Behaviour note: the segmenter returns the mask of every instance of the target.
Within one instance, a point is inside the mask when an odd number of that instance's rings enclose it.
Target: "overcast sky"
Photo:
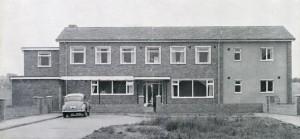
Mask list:
[[[63,28],[71,24],[75,24],[80,27],[120,26],[258,26],[281,25],[286,27],[297,39],[293,43],[292,53],[293,57],[293,77],[300,77],[300,9],[300,0],[179,0],[104,0],[10,0],[0,0],[0,75],[8,73],[15,73],[23,76],[23,55],[20,47],[58,47],[58,43],[54,41]]]

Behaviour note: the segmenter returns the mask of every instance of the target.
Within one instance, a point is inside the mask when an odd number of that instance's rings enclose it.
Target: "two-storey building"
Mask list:
[[[265,102],[265,96],[270,95],[278,96],[283,103],[291,103],[291,42],[295,38],[282,26],[231,26],[183,27],[79,27],[71,25],[63,30],[56,40],[60,47],[32,47],[22,48],[24,55],[24,76],[11,77],[13,86],[13,105],[27,105],[32,103],[32,96],[54,96],[54,109],[59,111],[64,95],[71,93],[84,93],[91,101],[94,111],[105,112],[139,112],[157,106],[159,112],[211,112],[217,109],[229,108],[244,112],[248,110],[258,111]]]

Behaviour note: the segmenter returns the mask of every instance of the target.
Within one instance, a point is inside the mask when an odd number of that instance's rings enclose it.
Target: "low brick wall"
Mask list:
[[[135,104],[103,104],[99,105],[95,104],[93,105],[91,105],[91,112],[102,113],[142,113],[144,112],[144,108],[143,105]]]
[[[10,119],[12,119],[22,117],[30,116],[39,114],[39,108],[38,110],[37,106],[26,106],[24,107],[6,107],[4,111],[4,118],[5,120]]]
[[[269,112],[267,113],[277,114],[292,115],[297,115],[297,105],[296,103],[294,104],[270,104],[269,107]]]
[[[231,114],[238,113],[259,113],[263,111],[263,107],[262,104],[200,104],[202,105],[196,104],[164,104],[162,105],[157,107],[157,109],[156,109],[158,113],[209,113],[207,114],[212,113],[210,114],[219,113]]]

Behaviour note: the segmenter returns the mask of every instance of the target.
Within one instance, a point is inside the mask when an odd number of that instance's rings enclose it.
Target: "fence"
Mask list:
[[[37,96],[33,98],[34,104],[35,105],[29,106],[10,106],[6,107],[5,105],[5,101],[4,99],[0,99],[0,120],[14,119],[15,118],[29,116],[41,114],[45,114],[53,112],[52,111],[53,103],[52,96],[42,97],[37,97]]]
[[[276,101],[276,96],[266,96],[266,104],[264,106],[264,112],[269,113],[276,114],[293,115],[300,115],[300,97],[298,96],[295,97],[296,100],[295,103],[288,104],[286,103],[282,103],[274,101],[275,99]]]

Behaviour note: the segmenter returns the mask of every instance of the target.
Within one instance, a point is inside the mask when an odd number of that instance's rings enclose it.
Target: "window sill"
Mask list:
[[[102,96],[122,96],[131,95],[135,95],[132,93],[128,93],[130,94],[100,94],[101,97]],[[90,95],[96,96],[97,95],[98,97],[99,94],[92,94]]]
[[[242,94],[242,92],[235,92],[235,94]]]
[[[274,91],[272,92],[259,92],[262,94],[270,94],[274,93]]]
[[[271,60],[259,60],[262,62],[270,62],[275,61],[273,59]]]
[[[241,62],[243,60],[234,60],[234,62]]]
[[[172,96],[172,99],[188,99],[186,98],[190,99],[194,99],[193,98],[195,99],[204,98],[214,98],[214,96],[206,97],[176,97]]]
[[[42,68],[48,68],[52,66],[43,66],[40,65],[37,67]]]

